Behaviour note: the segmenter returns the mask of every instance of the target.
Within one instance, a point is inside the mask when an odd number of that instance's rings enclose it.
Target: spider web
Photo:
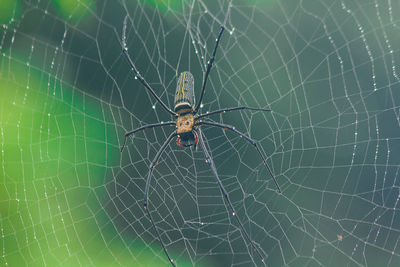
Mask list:
[[[172,107],[177,77],[181,71],[191,71],[195,80],[195,95],[199,98],[201,82],[221,24],[226,26],[208,82],[200,113],[227,107],[246,106],[272,109],[265,113],[245,111],[214,115],[210,119],[232,125],[258,142],[282,190],[280,195],[254,148],[239,136],[227,131],[206,127],[202,129],[222,182],[245,229],[263,256],[266,266],[400,266],[399,168],[400,164],[399,2],[391,0],[379,1],[311,0],[297,1],[203,1],[180,0],[96,1],[92,0],[70,1],[16,1],[0,4],[0,163],[0,266],[170,266],[143,207],[145,180],[150,163],[173,127],[158,128],[139,133],[130,139],[123,153],[119,152],[125,132],[149,123],[172,120],[164,110],[133,76],[121,50],[123,22],[127,15],[126,41],[129,53],[141,74],[168,106]],[[162,239],[177,266],[265,266],[242,234],[225,202],[200,149],[182,148],[171,142],[155,169],[150,186],[149,207]]]

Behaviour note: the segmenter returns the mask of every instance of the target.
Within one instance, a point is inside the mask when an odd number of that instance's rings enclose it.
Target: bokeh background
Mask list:
[[[168,0],[1,0],[0,8],[0,266],[170,266],[142,207],[145,182],[149,164],[172,129],[168,127],[145,131],[128,140],[128,147],[120,154],[124,132],[148,124],[172,119],[134,77],[122,53],[123,20],[127,17],[126,41],[129,53],[141,73],[165,102],[172,108],[177,76],[186,69],[193,73],[198,98],[207,61],[212,52],[221,23],[226,27],[209,80],[201,112],[241,105],[273,109],[269,114],[245,111],[212,116],[212,120],[231,124],[258,142],[282,189],[279,193],[253,147],[233,133],[205,127],[203,131],[221,179],[246,230],[264,258],[266,266],[400,266],[400,173],[400,66],[400,2],[393,0],[378,1],[316,0],[293,1],[285,0]],[[178,266],[264,266],[241,232],[224,200],[200,149],[184,149],[175,145],[173,140],[154,171],[150,191],[150,211],[170,254]]]

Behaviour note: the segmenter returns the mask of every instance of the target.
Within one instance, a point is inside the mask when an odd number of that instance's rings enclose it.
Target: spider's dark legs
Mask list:
[[[162,100],[158,97],[154,91],[150,86],[144,79],[137,70],[131,59],[129,55],[126,47],[124,47],[123,50],[123,52],[127,59],[133,71],[136,78],[143,84],[145,88],[147,88],[150,92],[156,99],[167,112],[174,116],[177,114],[174,112],[162,102]]]
[[[166,106],[151,87],[141,75],[135,66],[128,53],[128,50],[126,44],[126,34],[127,20],[128,16],[126,16],[124,20],[123,34],[122,43],[122,50],[129,64],[133,71],[135,76],[142,84],[156,99],[166,111],[170,113],[171,115],[176,116],[177,114],[171,110],[168,106]]]
[[[194,110],[195,115],[198,111],[200,107],[204,93],[208,76],[215,58],[216,53],[219,43],[221,37],[224,30],[224,26],[221,26],[220,32],[216,40],[216,42],[212,56],[208,62],[208,63],[204,79],[201,94],[199,100],[195,109]]]
[[[121,152],[122,152],[126,144],[126,141],[129,136],[139,131],[146,129],[148,129],[161,126],[173,126],[177,123],[173,122],[164,122],[162,123],[158,123],[145,125],[141,127],[131,131],[127,132],[125,135],[123,144],[121,148]]]
[[[248,241],[261,259],[262,262],[264,262],[264,259],[257,247],[255,246],[244,228],[236,213],[225,189],[217,173],[216,168],[212,159],[206,147],[201,130],[199,129],[197,130],[200,146],[201,146],[206,159],[206,163],[208,163],[212,171],[220,189],[224,197],[228,203],[233,215],[236,219],[237,222],[240,226],[242,232]]]
[[[237,130],[236,129],[236,128],[230,125],[222,124],[222,123],[203,121],[201,121],[196,124],[197,125],[207,125],[219,127],[224,129],[228,129],[240,135],[240,137],[244,137],[247,141],[253,145],[259,154],[263,161],[263,163],[266,167],[272,178],[279,192],[280,194],[281,192],[281,190],[271,170],[268,165],[264,156],[261,152],[256,142],[252,139],[246,135]]]
[[[231,111],[242,110],[246,110],[261,111],[265,111],[270,112],[271,110],[269,109],[255,108],[243,106],[239,106],[241,107],[226,108],[210,112],[203,114],[200,115],[195,118],[198,119],[208,116],[220,113],[223,113]]]
[[[154,229],[155,229],[157,236],[167,257],[169,261],[172,265],[172,266],[176,267],[176,266],[173,261],[170,257],[162,241],[161,242],[161,238],[157,228],[156,228],[151,215],[148,209],[145,207],[146,212],[149,217]]]
[[[173,261],[170,257],[168,253],[162,240],[158,230],[155,225],[147,206],[148,194],[150,183],[151,177],[153,170],[153,168],[157,165],[158,161],[159,158],[171,140],[177,135],[176,131],[175,131],[171,133],[167,139],[163,144],[160,149],[151,163],[149,168],[149,172],[147,177],[146,182],[144,197],[144,208],[146,211],[150,219],[151,223],[153,227],[162,246],[163,250],[167,257],[170,263],[175,267],[175,265]]]

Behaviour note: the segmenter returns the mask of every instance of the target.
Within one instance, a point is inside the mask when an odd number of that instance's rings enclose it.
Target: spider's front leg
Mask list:
[[[126,41],[126,31],[127,25],[128,15],[126,15],[124,21],[123,27],[122,46],[122,51],[126,58],[135,76],[140,82],[154,97],[167,112],[174,116],[178,115],[168,107],[157,95],[146,80],[142,77],[129,55],[127,46]]]
[[[195,106],[194,113],[196,114],[198,111],[201,105],[204,94],[205,89],[208,77],[209,74],[212,67],[212,65],[214,61],[216,53],[221,37],[224,30],[224,26],[222,24],[221,27],[220,32],[216,40],[216,43],[213,52],[212,56],[208,62],[208,63],[204,79],[201,94],[199,100],[196,107]]]

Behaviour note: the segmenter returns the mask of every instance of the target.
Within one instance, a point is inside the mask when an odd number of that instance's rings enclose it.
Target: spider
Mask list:
[[[198,103],[195,106],[194,85],[194,79],[192,74],[186,71],[181,73],[178,79],[174,102],[174,110],[172,110],[159,98],[155,92],[138,71],[128,53],[126,42],[126,24],[127,16],[124,21],[122,51],[126,58],[137,80],[150,92],[161,106],[177,120],[173,121],[149,124],[128,132],[125,135],[123,144],[121,148],[121,153],[126,145],[127,138],[133,134],[146,129],[164,126],[175,126],[176,128],[166,139],[150,164],[145,186],[144,199],[143,205],[165,254],[172,266],[176,265],[169,255],[158,230],[155,225],[148,208],[148,195],[151,177],[155,166],[156,166],[161,155],[173,138],[177,137],[176,141],[177,145],[184,147],[196,146],[199,142],[204,154],[206,162],[210,167],[223,196],[224,197],[244,236],[264,263],[264,260],[259,250],[253,243],[238,217],[226,191],[217,173],[215,165],[206,147],[203,134],[200,129],[200,125],[213,126],[234,132],[254,146],[259,155],[272,178],[280,194],[281,192],[280,188],[271,170],[268,165],[264,156],[261,152],[255,141],[243,133],[239,131],[233,126],[212,121],[205,121],[201,119],[212,115],[231,111],[244,110],[263,111],[270,112],[270,109],[255,108],[244,106],[225,108],[203,114],[197,114],[201,105],[205,90],[208,77],[213,64],[218,46],[222,35],[224,31],[224,26],[222,25],[211,57],[208,62]]]

